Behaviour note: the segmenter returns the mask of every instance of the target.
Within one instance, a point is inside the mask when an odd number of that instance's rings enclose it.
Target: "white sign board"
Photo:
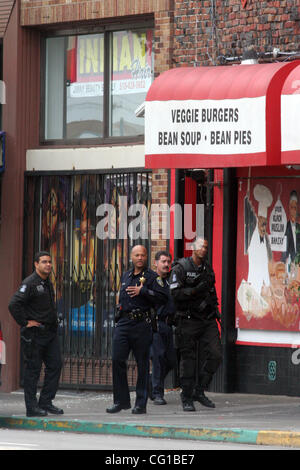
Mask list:
[[[221,154],[225,155],[257,153],[266,151],[266,120],[265,116],[266,98],[262,97],[221,100],[145,101],[145,147],[147,155],[176,154],[193,154],[216,155]]]
[[[289,95],[281,95],[281,124],[282,146],[282,150],[283,152],[300,150],[300,94],[297,93]]]
[[[272,210],[269,223],[271,232],[270,238],[272,251],[285,252],[286,250],[286,237],[285,235],[287,223],[287,218],[285,210],[279,198]]]

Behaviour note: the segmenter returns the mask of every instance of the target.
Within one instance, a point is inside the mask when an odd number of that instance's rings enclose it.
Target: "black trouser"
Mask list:
[[[180,383],[184,397],[188,398],[192,398],[193,392],[196,386],[203,390],[208,386],[214,374],[218,368],[222,360],[222,352],[219,331],[215,319],[194,319],[180,318],[176,328],[176,346],[179,350],[180,356],[180,365],[179,369]]]
[[[152,329],[149,323],[145,321],[136,321],[125,318],[121,318],[116,325],[114,332],[112,360],[113,368],[113,387],[114,403],[119,404],[125,407],[130,405],[130,397],[127,376],[127,361],[130,351],[133,352],[137,365],[136,401],[135,405],[145,409],[147,403],[148,395],[149,356],[150,352],[150,347],[152,339]]]
[[[62,365],[59,340],[57,333],[48,331],[40,333],[36,327],[28,329],[25,334],[27,339],[31,339],[33,343],[24,346],[24,342],[22,341],[24,356],[24,395],[26,408],[31,409],[37,406],[37,400],[36,396],[38,383],[43,362],[45,366],[44,382],[40,394],[39,401],[39,405],[50,405],[55,396],[58,388]]]
[[[152,373],[152,393],[153,397],[164,397],[164,382],[167,375],[176,365],[176,357],[173,342],[173,331],[171,326],[168,326],[164,321],[158,321],[158,331],[153,334],[153,339],[151,347]]]

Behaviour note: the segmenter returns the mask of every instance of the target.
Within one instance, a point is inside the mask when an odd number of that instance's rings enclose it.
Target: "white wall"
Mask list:
[[[122,168],[133,168],[137,167],[141,168],[145,168],[145,158],[144,145],[130,145],[126,146],[122,146],[87,148],[43,149],[31,150],[27,150],[26,159],[26,171],[57,171],[80,170],[88,170]]]

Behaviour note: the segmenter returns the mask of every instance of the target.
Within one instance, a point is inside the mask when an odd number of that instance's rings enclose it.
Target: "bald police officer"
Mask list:
[[[127,376],[127,361],[130,351],[133,352],[137,365],[137,375],[135,407],[131,410],[133,414],[145,414],[148,395],[149,363],[150,348],[152,340],[151,307],[167,302],[168,298],[164,288],[160,285],[157,274],[147,267],[147,249],[141,245],[136,245],[131,252],[131,260],[134,267],[122,276],[119,300],[119,319],[116,324],[114,332],[112,357],[113,367],[113,395],[114,401],[113,405],[105,410],[109,413],[116,413],[122,410],[131,408],[130,397]]]

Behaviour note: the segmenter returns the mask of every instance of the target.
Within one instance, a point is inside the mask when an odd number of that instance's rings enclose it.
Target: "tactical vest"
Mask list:
[[[207,263],[204,263],[203,268],[201,272],[197,272],[193,263],[190,258],[182,258],[173,263],[174,265],[178,263],[183,268],[185,277],[184,282],[184,287],[188,288],[192,288],[197,286],[201,281],[206,281],[208,285],[208,289],[204,292],[196,296],[191,297],[190,301],[184,301],[177,304],[177,306],[180,310],[184,310],[188,309],[194,313],[198,312],[202,312],[205,310],[211,311],[211,296],[214,292],[214,287],[215,279],[213,271]]]

